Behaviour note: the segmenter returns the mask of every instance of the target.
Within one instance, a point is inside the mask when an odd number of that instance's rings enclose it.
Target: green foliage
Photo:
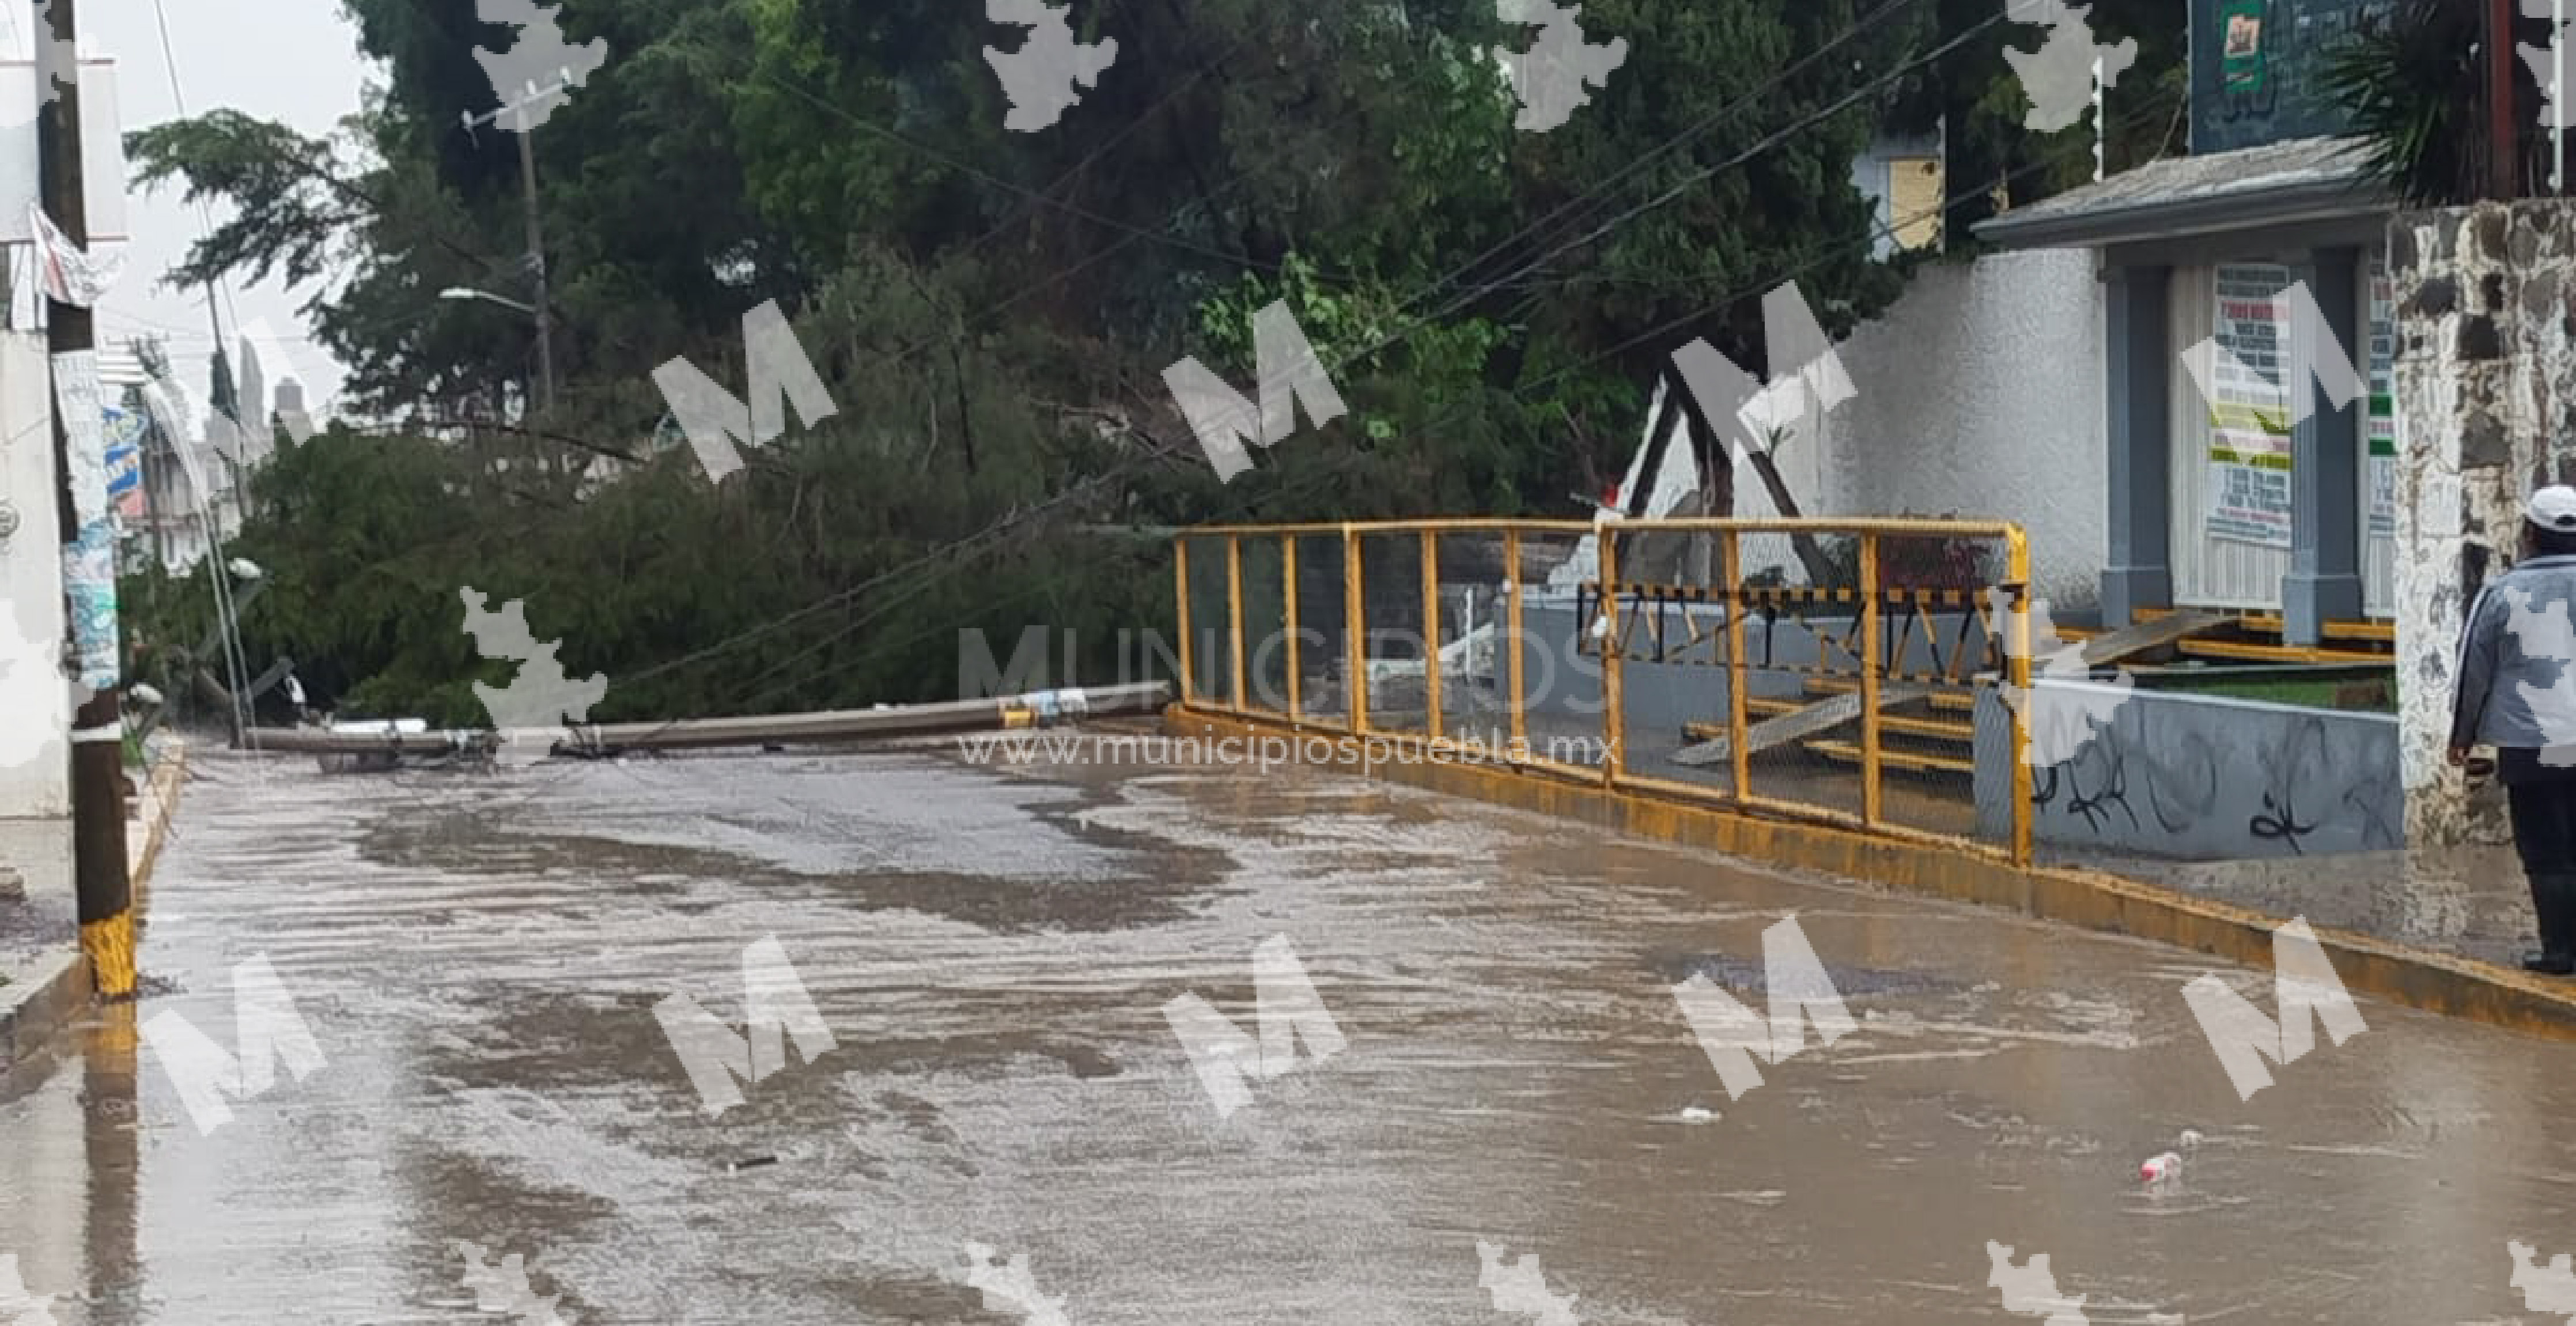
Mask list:
[[[1851,160],[1929,75],[1871,86],[1974,20],[1873,0],[1591,0],[1586,28],[1629,41],[1629,60],[1563,128],[1522,134],[1491,49],[1533,37],[1496,21],[1491,0],[1077,2],[1077,30],[1119,40],[1118,63],[1055,127],[1015,134],[982,49],[1016,39],[950,0],[564,0],[566,39],[608,41],[611,55],[532,137],[560,390],[541,413],[528,320],[489,303],[437,300],[452,285],[529,299],[517,139],[457,122],[493,106],[471,48],[507,42],[462,0],[347,0],[385,84],[327,140],[219,112],[131,136],[141,178],[225,204],[232,218],[189,254],[184,276],[337,276],[312,312],[319,339],[352,370],[341,405],[386,423],[281,448],[234,549],[269,568],[274,585],[246,615],[253,665],[291,654],[316,700],[465,723],[481,716],[470,686],[511,676],[462,633],[461,585],[525,608],[570,675],[610,678],[602,719],[933,699],[953,691],[959,628],[1007,642],[1042,622],[1100,649],[1171,614],[1168,545],[1111,530],[1213,521],[1562,512],[1568,490],[1597,491],[1634,447],[1657,366],[1695,335],[1744,364],[1764,363],[1759,297],[1794,278],[1838,334],[1897,296],[1902,274],[1870,260],[1871,208],[1850,186]],[[1218,484],[1159,376],[1187,354],[1239,385],[1255,378],[1251,318],[1274,300],[1288,306],[1333,373],[1350,414],[1269,447],[1256,474]],[[836,412],[747,453],[745,471],[712,488],[672,430],[652,369],[682,356],[728,385],[744,382],[740,317],[771,298],[790,314]],[[144,639],[194,641],[204,625],[202,572],[190,582],[150,576],[130,597]],[[2011,81],[1988,31],[1981,63],[1941,64],[1938,101],[1997,106]]]
[[[2387,15],[2365,17],[2360,29],[2328,52],[2323,75],[2330,93],[2350,111],[2355,133],[2366,141],[2368,169],[2409,206],[2442,208],[2490,196],[2483,7],[2446,0],[2399,0]],[[2517,105],[2536,106],[2540,92],[2518,58],[2514,63]],[[2546,22],[2523,20],[2515,36],[2543,45]],[[2514,122],[2525,127],[2535,117],[2523,113]]]

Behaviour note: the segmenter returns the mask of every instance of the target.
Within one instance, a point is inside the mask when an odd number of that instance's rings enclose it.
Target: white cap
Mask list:
[[[2557,531],[2576,531],[2576,488],[2565,485],[2553,485],[2537,489],[2529,498],[2526,508],[2526,517],[2533,524],[2542,528]]]

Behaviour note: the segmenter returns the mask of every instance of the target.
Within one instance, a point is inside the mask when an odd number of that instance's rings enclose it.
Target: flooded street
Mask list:
[[[2506,1242],[2576,1252],[2576,1049],[2362,999],[2368,1031],[2270,1069],[2275,1084],[2242,1101],[2180,991],[2210,970],[2270,1014],[2272,978],[2152,945],[1717,860],[1460,800],[1297,770],[977,767],[932,747],[865,754],[686,758],[454,775],[343,777],[201,757],[149,892],[145,998],[0,1077],[0,1245],[63,1326],[486,1322],[457,1243],[519,1256],[563,1323],[1031,1322],[1150,1326],[1988,1322],[2046,1318],[1992,1285],[1988,1241],[2047,1258],[2089,1322],[2491,1323],[2527,1319]],[[1674,983],[1705,974],[1760,1008],[1764,930],[1794,914],[1861,1026],[1759,1070],[1763,1084],[1732,1101],[1675,1002]],[[326,1061],[243,1099],[206,1134],[137,1025],[172,1010],[231,1050],[235,964],[268,959]],[[710,1114],[655,1010],[676,993],[740,1028],[745,947],[775,937],[834,1041],[813,1063],[794,1048],[732,1108]],[[1341,1052],[1245,1083],[1249,1103],[1222,1116],[1162,1009],[1194,992],[1256,1037],[1253,953],[1284,936],[1346,1042]],[[1033,1312],[965,1283],[969,1243],[1025,1262]],[[1481,1281],[1480,1241],[1533,1263],[1568,1310]],[[2176,1182],[2144,1186],[2138,1166],[2198,1131]]]

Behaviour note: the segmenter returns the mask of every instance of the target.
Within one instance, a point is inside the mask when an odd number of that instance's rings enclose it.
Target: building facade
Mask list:
[[[2325,51],[2387,0],[2191,0],[2191,151],[2004,214],[1981,225],[1980,236],[2007,249],[2073,248],[2095,253],[2104,295],[2104,527],[2107,545],[2099,592],[2107,624],[2176,605],[2278,617],[2285,643],[2313,647],[2334,638],[2382,639],[2395,606],[2395,461],[2401,445],[2391,389],[2394,344],[2384,241],[2393,202],[2365,175],[2361,154],[2319,81]]]

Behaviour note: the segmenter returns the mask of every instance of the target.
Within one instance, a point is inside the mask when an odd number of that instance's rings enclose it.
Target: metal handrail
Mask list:
[[[1592,521],[1480,518],[1206,525],[1179,529],[1174,536],[1181,706],[1251,721],[1454,751],[1461,741],[1444,735],[1439,672],[1439,538],[1444,534],[1500,535],[1504,542],[1510,745],[1491,758],[1539,774],[1590,778],[1610,790],[1712,802],[1745,812],[1789,817],[1898,838],[1939,841],[1990,852],[1963,837],[1890,823],[1884,814],[1881,682],[1905,679],[1882,657],[1884,608],[1915,591],[1886,591],[1880,583],[1880,541],[1913,537],[1989,539],[2004,543],[2007,564],[2002,582],[1969,596],[1972,609],[1994,588],[2006,594],[2003,682],[2025,697],[2030,688],[2029,553],[2026,533],[2013,522],[1913,517],[1834,518],[1606,517]],[[1862,795],[1860,814],[1751,792],[1749,707],[1741,680],[1728,685],[1729,785],[1725,790],[1637,773],[1626,768],[1624,717],[1625,616],[1635,595],[1617,579],[1620,538],[1599,538],[1594,592],[1610,625],[1601,655],[1602,764],[1592,771],[1530,754],[1521,649],[1524,593],[1520,560],[1525,536],[1688,534],[1716,536],[1722,602],[1744,599],[1742,538],[1760,534],[1838,535],[1858,539],[1858,583],[1848,602],[1858,616]],[[1425,639],[1426,733],[1389,732],[1370,723],[1365,638],[1365,573],[1360,540],[1390,536],[1418,538]],[[1321,537],[1338,539],[1343,555],[1345,717],[1310,713],[1297,679],[1299,546]],[[1282,603],[1290,671],[1286,712],[1248,702],[1241,545],[1245,539],[1277,539],[1281,549]],[[1200,694],[1193,660],[1189,542],[1224,540],[1228,672],[1225,699]],[[2018,864],[2031,860],[2033,781],[2026,757],[2031,733],[2021,704],[2009,704],[2013,827],[2005,855]],[[1725,613],[1726,667],[1737,673],[1758,670],[1746,660],[1743,612]]]

